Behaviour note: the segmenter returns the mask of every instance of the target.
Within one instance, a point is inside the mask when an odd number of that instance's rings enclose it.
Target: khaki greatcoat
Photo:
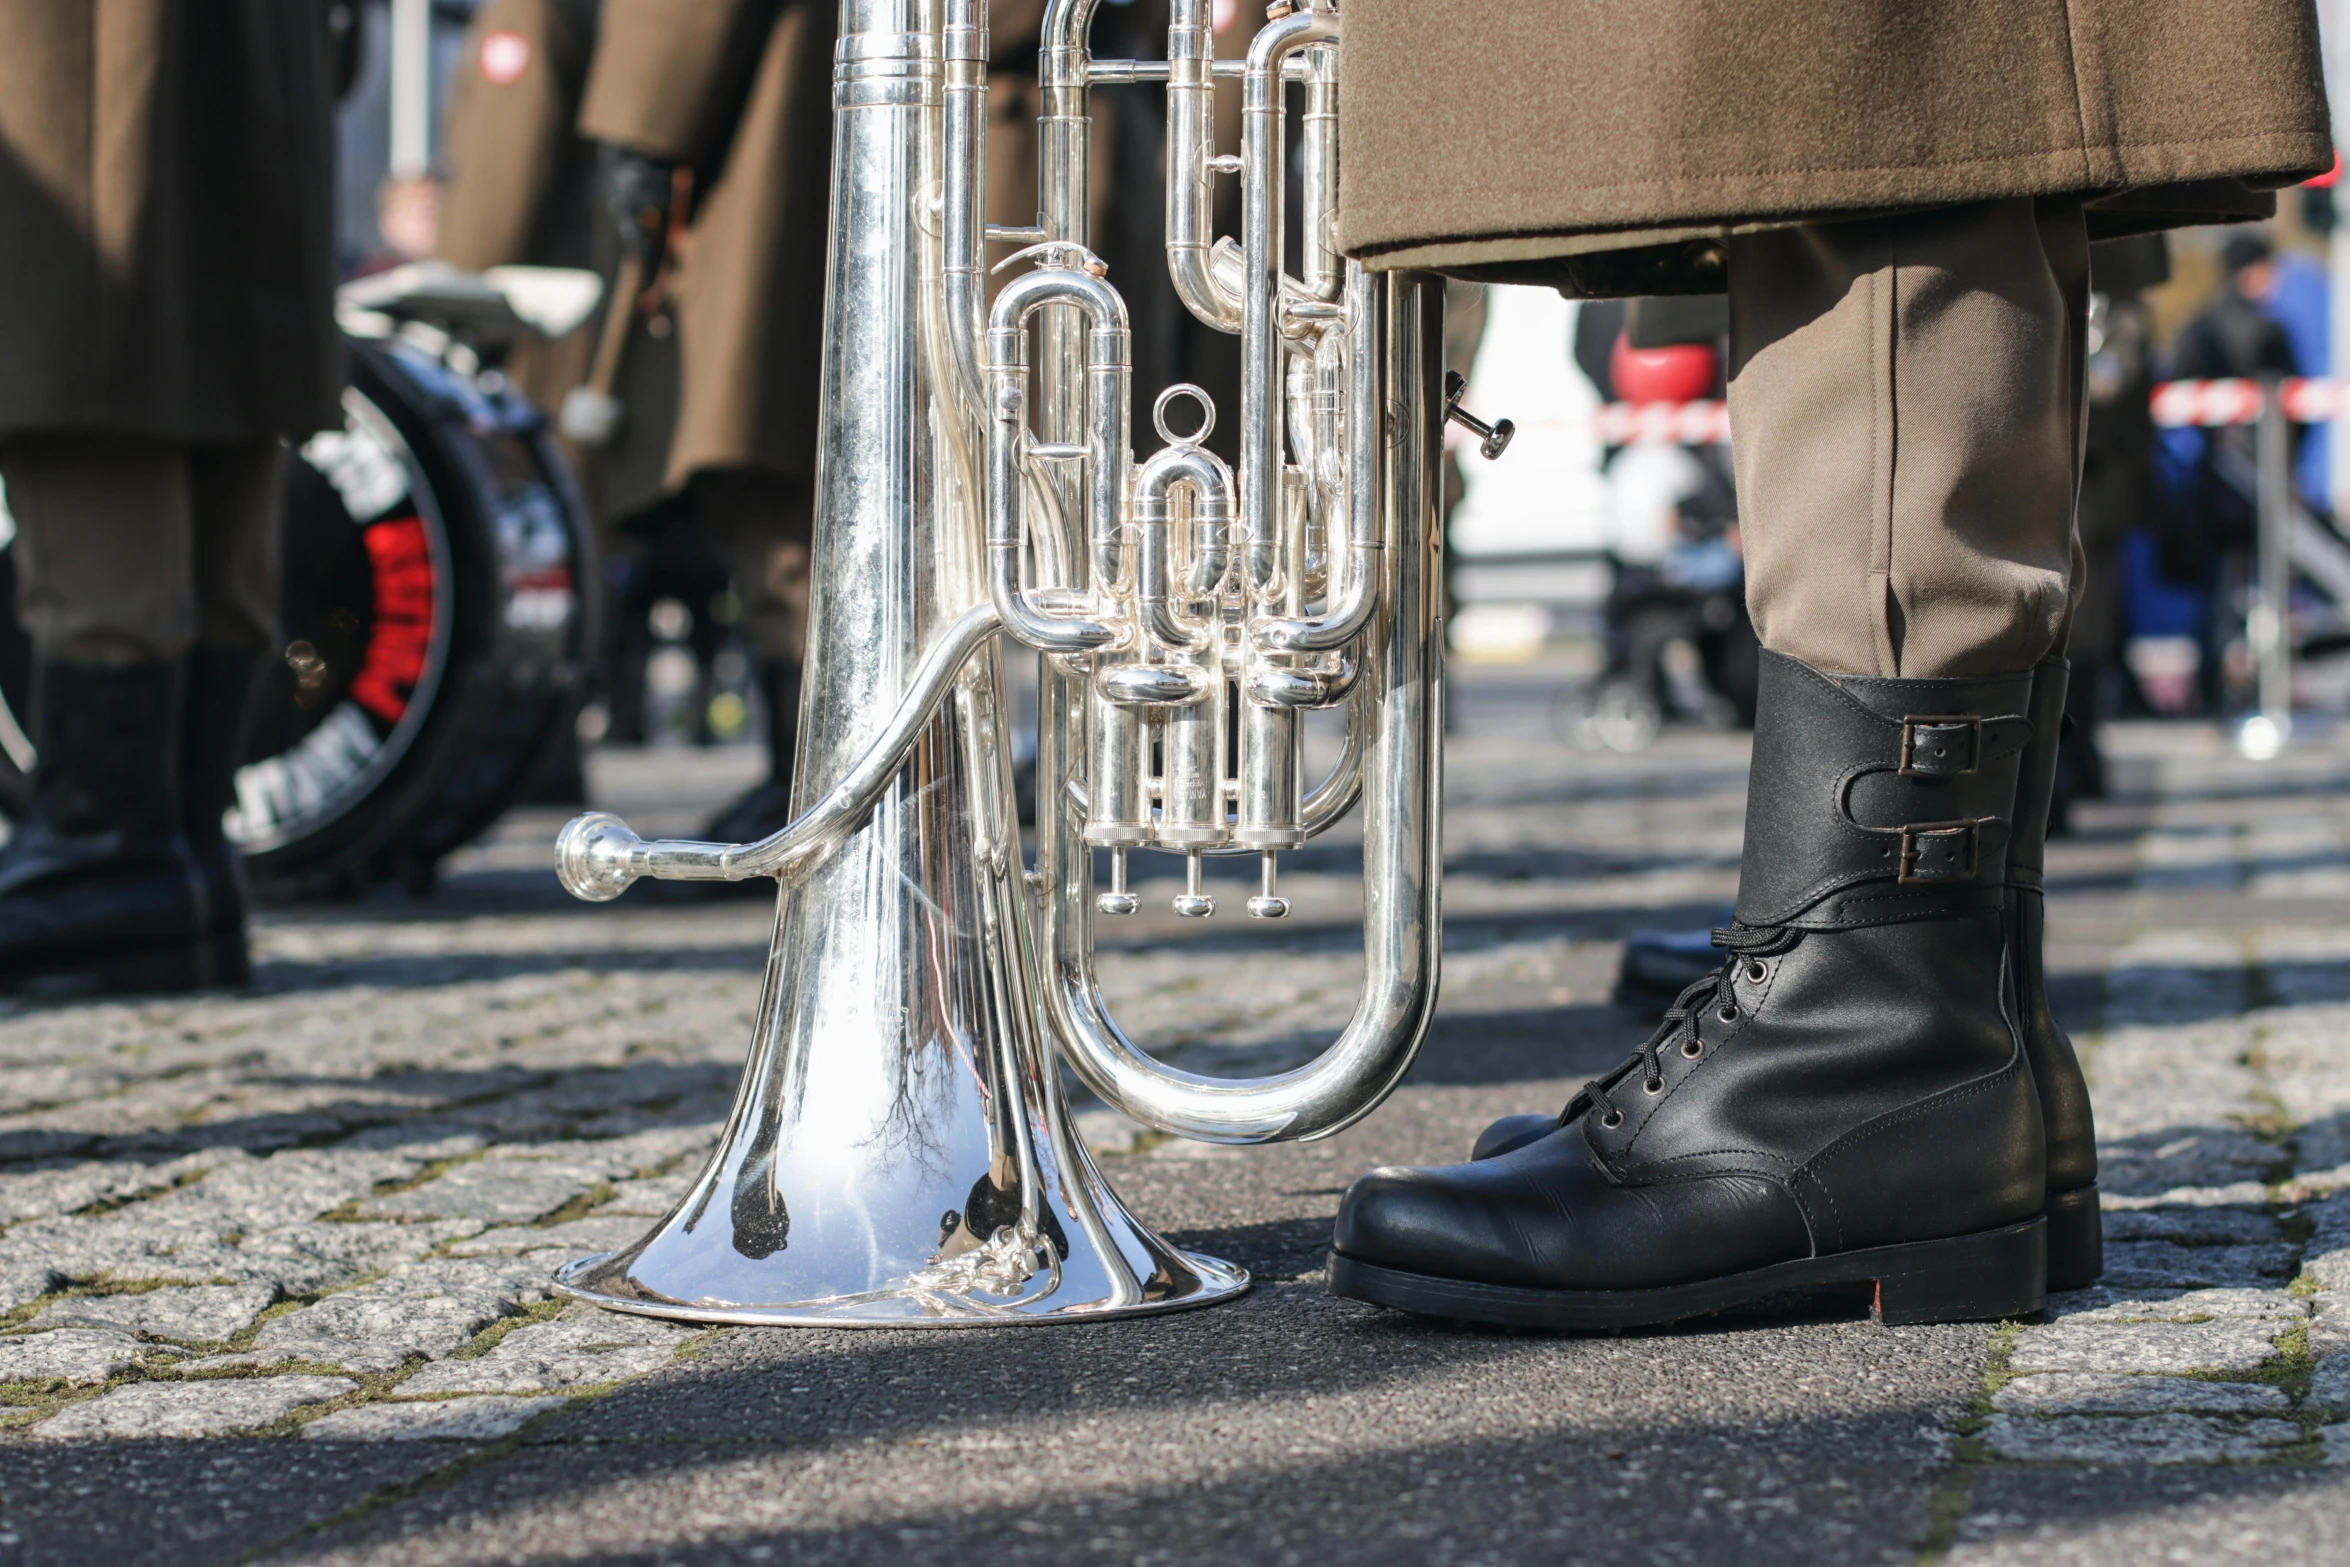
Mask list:
[[[1896,212],[2004,197],[2092,195],[2091,236],[2257,213],[2267,204],[2251,191],[2320,173],[2333,159],[2309,0],[1490,0],[1346,0],[1341,72],[1342,245],[1375,263],[1558,285],[1580,295],[1719,291],[1723,236],[1799,220]]]
[[[336,266],[332,226],[332,110],[325,8],[318,0],[78,0],[0,6],[0,431],[102,430],[208,443],[302,434],[334,420],[341,372],[331,313]]]
[[[705,469],[756,468],[806,483],[814,479],[827,243],[834,7],[825,0],[607,0],[580,120],[582,134],[693,167],[696,177],[691,221],[676,281],[681,367],[680,407],[667,472],[673,487]]]

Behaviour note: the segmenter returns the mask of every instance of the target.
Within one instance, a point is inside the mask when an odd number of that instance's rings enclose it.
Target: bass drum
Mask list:
[[[278,898],[349,895],[386,878],[426,891],[442,858],[479,834],[504,812],[581,705],[592,638],[593,534],[544,417],[496,374],[470,375],[409,341],[349,338],[343,427],[312,436],[288,464],[283,494],[283,655],[268,672],[226,827],[243,850],[257,893]],[[15,619],[12,551],[0,556],[0,800],[16,815],[29,798],[31,649]]]

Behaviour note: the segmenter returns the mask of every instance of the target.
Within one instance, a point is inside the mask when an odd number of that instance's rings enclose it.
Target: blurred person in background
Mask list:
[[[2151,314],[2142,293],[2169,279],[2168,241],[2159,233],[2103,241],[2091,247],[2091,292],[2086,386],[2088,403],[2077,526],[2083,557],[2083,577],[2066,654],[2072,666],[2050,813],[2050,831],[2065,832],[2074,801],[2106,797],[2105,766],[2097,735],[2107,674],[2118,666],[2122,650],[2122,541],[2131,531],[2146,528],[2156,514],[2153,425],[2150,402],[2154,380]]]
[[[277,500],[283,445],[339,420],[340,357],[331,319],[333,10],[321,0],[156,0],[148,5],[16,5],[0,11],[0,473],[15,520],[20,614],[38,654],[32,808],[0,854],[0,987],[160,992],[246,979],[245,897],[237,858],[221,832],[249,695],[278,638]]]
[[[719,841],[752,841],[787,823],[804,654],[829,204],[833,7],[816,0],[605,0],[577,127],[599,146],[606,217],[616,242],[653,277],[669,262],[679,358],[678,406],[661,482],[689,511],[732,569],[744,630],[758,658],[770,775],[702,829]]]
[[[2201,650],[2197,676],[2203,710],[2221,713],[2229,702],[2227,651],[2242,635],[2242,610],[2256,533],[2257,501],[2256,426],[2247,424],[2184,431],[2176,438],[2195,449],[2189,486],[2173,509],[2162,540],[2161,565],[2164,576],[2202,589]],[[2265,233],[2249,230],[2229,235],[2222,252],[2224,284],[2217,296],[2181,328],[2173,350],[2173,375],[2182,380],[2289,377],[2301,371],[2288,331],[2265,307],[2277,274],[2273,245]]]
[[[1728,293],[1729,402],[1749,609],[1763,649],[1738,901],[1718,968],[1675,998],[1643,1046],[1552,1114],[1517,1115],[1486,1129],[1463,1164],[1369,1172],[1342,1199],[1329,1275],[1334,1292],[1444,1317],[1585,1329],[1661,1323],[1800,1288],[1873,1285],[1886,1323],[2024,1316],[2103,1271],[2094,1129],[2078,1060],[2049,1009],[2042,953],[2044,841],[2070,673],[2063,655],[2085,575],[2074,520],[2082,458],[2091,241],[2273,211],[2272,191],[2332,165],[2315,16],[2308,0],[1985,0],[1945,7],[1886,0],[1658,0],[1632,7],[1591,0],[1348,0],[1341,68],[1341,246],[1368,265],[1554,286],[1576,298]]]

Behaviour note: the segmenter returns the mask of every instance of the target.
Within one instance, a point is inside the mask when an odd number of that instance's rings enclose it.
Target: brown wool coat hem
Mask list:
[[[1341,56],[1341,247],[1377,267],[1428,267],[1591,292],[1687,292],[1720,288],[1720,241],[1777,227],[2020,198],[2083,198],[2092,236],[2259,215],[2265,203],[2253,193],[2321,173],[2333,160],[2311,0],[1971,0],[1951,6],[1892,0],[1570,0],[1347,0]]]

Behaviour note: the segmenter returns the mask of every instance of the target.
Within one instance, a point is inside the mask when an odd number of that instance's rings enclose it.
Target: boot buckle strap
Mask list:
[[[1977,772],[1984,758],[1984,719],[1977,715],[1927,715],[1904,717],[1898,772],[1900,776],[1941,778],[1965,776]]]
[[[1976,874],[1980,851],[1982,820],[1969,820],[1907,824],[1898,829],[1900,838],[1898,880],[1902,883],[1932,883],[1971,880]]]

